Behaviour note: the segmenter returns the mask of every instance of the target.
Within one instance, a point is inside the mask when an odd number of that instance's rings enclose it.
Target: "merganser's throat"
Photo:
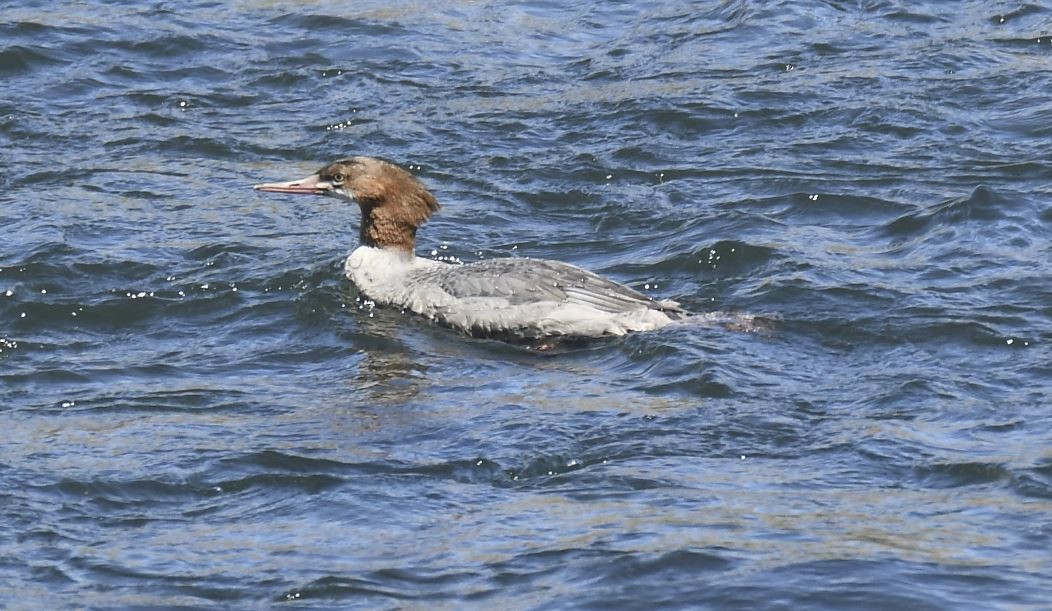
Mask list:
[[[418,224],[422,224],[423,220],[414,222],[412,217],[407,217],[384,205],[375,205],[365,202],[359,202],[362,215],[360,230],[360,243],[365,246],[380,248],[394,248],[411,253],[415,252],[415,240]]]

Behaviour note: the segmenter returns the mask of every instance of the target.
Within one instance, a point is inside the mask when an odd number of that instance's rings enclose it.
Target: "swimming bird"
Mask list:
[[[419,180],[398,165],[373,157],[358,156],[329,163],[308,177],[297,180],[255,185],[256,190],[278,193],[318,195],[356,202],[361,210],[360,245],[345,261],[345,273],[364,296],[380,305],[400,307],[476,337],[529,341],[547,338],[590,338],[657,329],[688,315],[674,300],[656,301],[638,291],[571,264],[534,258],[496,258],[458,265],[420,257],[415,254],[416,231],[440,208],[438,201]]]

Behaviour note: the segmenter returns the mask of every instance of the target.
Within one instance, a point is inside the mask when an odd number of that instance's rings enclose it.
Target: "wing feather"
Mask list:
[[[635,290],[578,267],[557,261],[521,258],[506,258],[485,260],[465,265],[432,266],[423,272],[421,279],[438,285],[451,296],[457,299],[467,299],[493,297],[505,299],[510,307],[543,301],[579,305],[614,314],[652,309],[673,313],[685,313],[675,302],[667,301],[658,302]]]

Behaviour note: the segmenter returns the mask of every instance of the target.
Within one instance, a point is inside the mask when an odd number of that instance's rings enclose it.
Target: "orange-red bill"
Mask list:
[[[287,182],[267,183],[255,185],[254,189],[267,192],[320,195],[326,193],[330,188],[330,183],[326,181],[322,181],[319,175],[315,174],[306,178]]]

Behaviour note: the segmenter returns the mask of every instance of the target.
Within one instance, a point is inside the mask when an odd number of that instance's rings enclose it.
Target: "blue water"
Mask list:
[[[1052,602],[1052,97],[1052,6],[1045,3],[910,1],[630,3],[296,2],[245,0],[232,3],[0,2],[0,537],[0,608],[653,608],[1044,608]],[[772,322],[760,333],[700,323],[545,353],[466,337],[396,310],[369,307],[342,275],[341,262],[357,241],[358,210],[334,200],[256,194],[251,184],[301,177],[333,159],[357,154],[380,155],[413,169],[444,205],[419,236],[421,255],[464,261],[500,256],[544,257],[575,263],[697,312],[742,313]]]

